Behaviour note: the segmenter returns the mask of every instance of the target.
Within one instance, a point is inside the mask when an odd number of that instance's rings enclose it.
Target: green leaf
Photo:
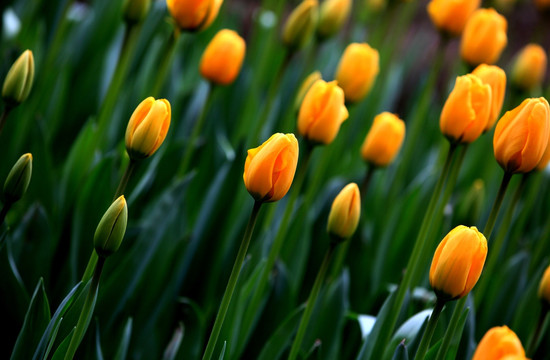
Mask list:
[[[400,328],[396,331],[391,340],[388,346],[385,354],[384,359],[389,359],[394,355],[394,351],[391,350],[394,349],[402,342],[405,341],[405,343],[410,345],[414,339],[423,334],[423,330],[432,311],[433,310],[427,309],[429,310],[424,310],[416,314],[403,323]]]
[[[116,354],[114,358],[114,360],[125,360],[127,356],[129,346],[132,333],[133,318],[129,318],[127,321],[123,331],[122,337]]]
[[[64,339],[58,347],[53,355],[51,360],[64,360],[72,337],[75,331],[76,327],[64,338]]]
[[[184,328],[182,323],[180,322],[175,330],[171,340],[165,350],[163,356],[163,360],[173,360],[175,359],[184,337]]]
[[[224,341],[223,347],[220,354],[219,359],[219,360],[223,360],[225,356],[226,347],[227,343],[227,341]]]
[[[295,333],[301,319],[302,314],[305,308],[305,304],[302,304],[281,323],[281,324],[266,343],[263,348],[257,360],[276,360],[280,358],[289,345]]]
[[[405,339],[403,339],[397,346],[393,355],[392,360],[408,360],[409,358],[406,345],[405,344]]]

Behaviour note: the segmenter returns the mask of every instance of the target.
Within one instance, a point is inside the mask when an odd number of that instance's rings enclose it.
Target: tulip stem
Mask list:
[[[297,357],[301,347],[304,336],[316,302],[327,270],[332,256],[337,244],[338,243],[332,241],[326,253],[307,301],[307,305],[300,321],[298,330],[290,351],[289,360],[295,360]]]
[[[162,49],[159,54],[160,59],[160,63],[155,81],[151,89],[150,93],[154,98],[158,98],[164,84],[174,56],[180,34],[180,30],[175,26],[169,38]]]
[[[104,257],[100,257],[95,268],[86,299],[80,314],[78,321],[71,339],[64,360],[72,360],[87,329],[92,316],[96,301],[101,273],[106,259]]]
[[[115,200],[122,195],[123,195],[129,180],[137,164],[137,161],[130,159],[130,160],[116,190],[115,195],[113,201]]]
[[[360,191],[360,195],[362,200],[366,199],[366,194],[373,175],[377,167],[371,164],[368,164],[367,167],[365,175],[361,184]]]
[[[544,304],[542,306],[541,312],[538,319],[536,328],[529,342],[529,346],[528,346],[526,355],[530,358],[534,358],[536,350],[540,344],[544,330],[545,326],[544,325],[548,317],[549,312],[550,308],[548,305]]]
[[[209,339],[202,360],[210,360],[215,349],[216,343],[222,327],[234,291],[251,238],[259,211],[262,204],[260,201],[255,201],[239,250],[229,278],[228,284],[224,293],[220,307],[215,320],[211,334]]]
[[[445,360],[446,356],[450,343],[452,339],[455,334],[457,326],[467,299],[467,294],[458,300],[454,310],[450,321],[439,349],[436,356],[435,360]]]
[[[430,343],[438,321],[440,315],[445,303],[438,298],[436,301],[435,306],[430,317],[425,331],[414,359],[419,360],[423,360],[429,348]]]
[[[93,248],[91,256],[89,260],[81,281],[84,283],[91,279],[92,276],[97,263],[99,258],[97,252]]]
[[[13,107],[6,104],[0,116],[0,135],[1,135],[9,114],[13,108]]]
[[[11,202],[6,201],[3,206],[0,212],[0,226],[4,223],[6,215],[12,206],[14,204]]]
[[[488,219],[484,229],[483,233],[489,243],[490,238],[496,222],[497,217],[503,202],[505,195],[507,189],[513,174],[511,173],[505,172],[494,203],[492,208]]]

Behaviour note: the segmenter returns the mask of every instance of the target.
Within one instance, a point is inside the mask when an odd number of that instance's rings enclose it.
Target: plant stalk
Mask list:
[[[445,304],[445,301],[442,301],[438,298],[436,301],[435,306],[432,313],[430,317],[425,331],[416,354],[415,359],[418,360],[423,360],[429,348],[430,343],[437,324],[438,319]]]
[[[154,98],[158,98],[160,94],[171,66],[175,51],[178,41],[180,34],[180,30],[175,27],[170,36],[159,55],[161,59],[156,78],[154,83],[151,89],[150,93]]]
[[[115,200],[122,195],[123,195],[126,188],[129,180],[137,164],[137,160],[130,159],[130,160],[122,177],[120,181],[114,196],[113,201]]]

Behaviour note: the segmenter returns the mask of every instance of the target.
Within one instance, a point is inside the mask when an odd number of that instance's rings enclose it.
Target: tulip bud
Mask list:
[[[27,190],[32,174],[32,154],[28,153],[21,156],[12,168],[9,173],[4,184],[3,195],[6,203],[13,203],[21,199]]]
[[[479,8],[481,1],[479,0],[460,0],[456,1],[440,0],[431,0],[427,7],[428,13],[434,25],[441,31],[453,36],[457,36],[461,34],[468,20],[475,10]]]
[[[388,0],[365,0],[366,2],[366,8],[369,13],[373,13],[374,14],[379,13],[385,9],[387,9],[386,8],[388,4]]]
[[[500,67],[492,65],[481,64],[471,73],[477,76],[483,83],[489,85],[491,88],[491,106],[489,118],[484,130],[485,132],[490,130],[496,122],[501,112],[506,88],[506,74]]]
[[[103,257],[108,257],[117,251],[123,239],[126,230],[128,214],[127,204],[123,195],[114,201],[105,213],[97,226],[94,238],[94,246],[97,253]]]
[[[538,296],[545,305],[546,306],[550,306],[550,265],[545,271],[539,285]]]
[[[306,94],[315,82],[322,79],[321,73],[319,71],[315,71],[306,77],[302,83],[298,91],[295,99],[294,108],[297,112],[298,111],[304,99]]]
[[[497,62],[503,50],[507,44],[507,22],[504,17],[492,9],[480,9],[474,12],[466,24],[462,37],[461,44],[461,55],[464,61],[474,66],[484,63],[489,64],[493,64]]]
[[[526,357],[527,356],[521,355],[507,355],[505,356],[498,359],[500,360],[531,360]]]
[[[246,46],[244,39],[234,31],[226,29],[221,29],[214,37],[208,45],[202,56],[200,64],[200,71],[202,76],[208,80],[216,84],[227,85],[233,82],[238,75],[242,65],[245,54]]]
[[[460,198],[456,211],[456,217],[459,223],[471,223],[477,221],[481,217],[485,202],[485,186],[482,179],[475,180],[470,188],[465,195]]]
[[[550,10],[550,0],[534,0],[535,4],[535,5],[539,11],[544,12]]]
[[[487,253],[487,242],[485,236],[474,227],[469,228],[465,226],[460,225],[447,234],[436,249],[431,265],[429,277],[430,283],[439,299],[446,301],[457,299],[466,295],[470,292],[477,282],[481,274],[485,261]]]
[[[342,123],[348,118],[348,112],[344,103],[344,93],[334,80],[328,83],[322,80],[317,80],[307,92],[301,105],[298,117],[298,131],[304,138],[313,143],[330,144],[336,136]]]
[[[457,78],[453,89],[445,103],[440,118],[440,128],[442,133],[453,143],[471,143],[479,137],[487,126],[489,119],[491,108],[491,87],[483,82],[476,76],[472,74],[457,77]]]
[[[351,10],[351,0],[326,0],[321,3],[319,11],[319,23],[317,27],[317,35],[322,39],[329,38],[338,32],[348,18]]]
[[[14,63],[8,72],[4,81],[2,92],[2,99],[10,106],[16,106],[23,102],[28,96],[31,90],[34,78],[34,60],[32,52],[31,50],[25,50]]]
[[[151,0],[125,0],[123,7],[123,16],[125,21],[130,24],[135,24],[139,23],[144,20],[148,13],[151,5]]]
[[[545,50],[540,45],[534,44],[529,44],[520,52],[515,61],[512,72],[512,83],[520,89],[528,91],[532,90],[541,85],[546,74],[547,60],[547,56]]]
[[[352,236],[356,230],[359,220],[361,207],[360,192],[356,183],[350,183],[342,189],[333,201],[329,215],[327,227],[327,231],[335,241],[342,241]]]
[[[279,200],[286,195],[292,183],[295,173],[298,160],[298,142],[296,138],[293,134],[288,134],[276,133],[260,146],[256,148],[248,150],[248,155],[246,159],[243,177],[246,188],[256,201],[269,202],[273,202]]]
[[[125,137],[126,147],[128,153],[131,159],[136,160],[142,159],[151,156],[162,144],[167,134],[170,125],[171,117],[171,107],[169,102],[165,99],[156,100],[152,97],[148,97],[140,103],[133,113],[128,124]]]
[[[493,327],[485,334],[479,343],[474,353],[472,360],[500,360],[506,356],[513,355],[517,355],[525,357],[525,352],[520,340],[515,333],[506,326],[502,326],[500,327]]]
[[[383,167],[388,165],[393,161],[400,149],[405,136],[405,123],[394,114],[387,112],[383,112],[375,117],[372,126],[365,139],[361,148],[361,157],[367,162],[378,167]]]
[[[545,169],[548,165],[550,162],[550,138],[546,148],[546,149],[539,163],[536,168],[537,170],[541,171]]]
[[[495,158],[505,172],[512,173],[527,173],[534,169],[540,162],[548,144],[548,140],[550,128],[550,108],[546,99],[542,98],[533,98],[524,100],[519,106],[505,114],[497,124],[495,131],[493,142]]]
[[[283,28],[282,40],[285,45],[286,46],[292,49],[297,49],[302,47],[309,41],[313,34],[317,25],[318,17],[318,4],[317,0],[304,0],[301,4],[296,7],[290,15]]]
[[[336,73],[336,79],[341,88],[344,90],[346,101],[351,102],[357,102],[366,96],[372,87],[379,71],[379,55],[377,50],[372,48],[366,43],[353,43],[347,46],[340,60]]]
[[[167,0],[167,6],[170,13],[181,30],[192,31],[199,31],[204,30],[209,27],[216,18],[223,1],[224,0]]]

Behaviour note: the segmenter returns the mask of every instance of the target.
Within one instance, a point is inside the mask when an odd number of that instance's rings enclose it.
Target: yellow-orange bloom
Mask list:
[[[541,159],[536,168],[536,169],[540,171],[545,169],[548,165],[550,162],[550,138],[546,148],[546,149]]]
[[[491,87],[483,82],[476,76],[472,74],[457,77],[454,88],[445,103],[440,118],[440,127],[441,131],[451,142],[470,143],[477,139],[482,134],[488,123],[491,110]]]
[[[461,44],[461,57],[468,63],[473,66],[484,63],[489,64],[493,64],[497,62],[503,50],[507,44],[507,22],[505,18],[493,9],[480,9],[474,12],[466,24],[462,37]]]
[[[485,261],[487,253],[487,242],[485,236],[474,227],[469,228],[465,226],[461,225],[450,231],[441,242],[435,252],[431,265],[429,277],[430,283],[437,295],[442,300],[451,300],[460,298],[468,294],[476,284],[481,274]]]
[[[379,72],[379,54],[377,50],[372,48],[367,43],[353,43],[347,46],[340,60],[336,73],[336,79],[340,87],[344,90],[346,101],[351,102],[357,102],[366,96],[372,87]]]
[[[316,28],[318,20],[318,4],[317,0],[305,0],[297,6],[290,15],[283,27],[282,39],[284,44],[288,47],[294,49],[304,46],[311,38]]]
[[[361,208],[360,192],[356,183],[350,183],[342,189],[333,201],[329,215],[327,227],[327,232],[336,240],[344,240],[352,236],[358,226]]]
[[[397,115],[387,112],[383,112],[375,117],[372,125],[365,139],[361,148],[361,157],[367,162],[380,167],[387,166],[393,161],[400,149],[405,136],[405,124]]]
[[[224,0],[167,0],[167,6],[170,13],[181,30],[192,31],[203,30],[209,27],[216,18],[223,1]]]
[[[550,306],[550,265],[545,271],[539,285],[538,295],[540,299],[546,303],[546,305]]]
[[[302,83],[297,93],[294,104],[294,108],[297,112],[298,111],[302,103],[305,96],[314,83],[318,80],[322,79],[322,74],[318,71],[314,71],[314,72],[307,76]]]
[[[320,4],[319,15],[319,22],[317,28],[317,34],[322,38],[327,38],[332,36],[339,31],[349,16],[351,9],[352,0],[325,0]]]
[[[529,172],[535,168],[540,162],[548,144],[548,140],[550,128],[550,108],[546,99],[542,98],[532,98],[524,100],[519,106],[505,114],[497,124],[495,131],[493,142],[495,159],[506,172],[513,173],[524,173]]]
[[[485,334],[479,343],[473,356],[472,360],[500,360],[506,356],[517,355],[525,357],[525,351],[519,339],[515,333],[506,326],[499,327],[493,327]]]
[[[295,173],[298,160],[299,149],[297,140],[293,134],[288,134],[276,133],[261,145],[256,148],[248,150],[248,155],[246,159],[243,177],[245,185],[249,193],[253,196],[255,200],[265,202],[271,202],[279,200],[287,193],[292,183]]]
[[[539,44],[530,44],[524,47],[517,57],[514,64],[512,72],[512,83],[523,90],[531,90],[541,85],[546,74],[547,60],[547,56],[545,51]]]
[[[226,85],[232,83],[239,74],[245,55],[246,45],[244,39],[238,35],[235,31],[226,29],[221,29],[214,37],[208,45],[203,54],[200,63],[200,72],[203,77],[217,84]]]
[[[344,91],[337,85],[336,81],[328,82],[321,80],[317,80],[307,92],[301,105],[298,117],[298,130],[301,136],[314,143],[330,144],[337,135],[341,125],[348,117],[348,112],[344,102]]]
[[[505,95],[506,85],[506,75],[503,69],[494,65],[481,64],[471,73],[475,75],[485,84],[489,85],[491,88],[491,108],[488,122],[483,131],[489,131],[497,121],[501,112]]]
[[[427,7],[427,10],[432,21],[439,30],[450,34],[456,36],[461,34],[465,26],[467,21],[475,10],[479,8],[481,0],[431,0]]]
[[[534,0],[536,6],[538,10],[543,11],[550,9],[550,0]]]
[[[165,99],[156,100],[152,97],[148,97],[140,103],[133,113],[128,124],[125,137],[126,148],[130,158],[136,160],[145,158],[151,156],[162,144],[166,136],[169,129],[171,118],[171,107],[169,102]]]

